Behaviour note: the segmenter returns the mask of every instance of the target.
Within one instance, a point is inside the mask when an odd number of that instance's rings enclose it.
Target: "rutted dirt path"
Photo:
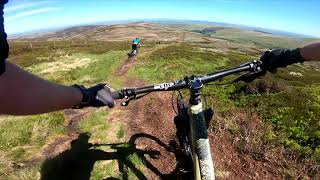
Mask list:
[[[176,169],[177,163],[176,158],[174,153],[175,149],[172,143],[175,138],[175,129],[173,121],[173,117],[175,116],[171,103],[171,93],[153,93],[140,99],[133,101],[126,107],[117,106],[115,109],[116,114],[111,114],[109,118],[112,119],[119,119],[119,114],[122,120],[126,125],[128,130],[126,134],[128,138],[136,134],[145,134],[150,135],[156,138],[156,141],[145,137],[140,138],[135,142],[137,149],[159,151],[160,153],[156,159],[148,158],[147,159],[156,170],[147,169],[148,174],[147,177],[151,179],[162,179],[165,177],[177,179],[179,175],[173,174],[171,173]],[[130,77],[126,74],[130,68],[133,68],[138,59],[133,60],[135,61],[127,61],[119,68],[115,70],[114,75],[125,79],[124,86],[127,87],[137,87],[147,85],[141,80],[136,78]],[[145,53],[141,53],[138,57],[145,56],[153,51],[149,51]],[[164,144],[158,144],[158,141]]]

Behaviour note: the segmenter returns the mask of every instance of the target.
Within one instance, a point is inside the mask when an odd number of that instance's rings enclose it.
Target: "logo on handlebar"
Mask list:
[[[154,86],[154,89],[157,89],[166,90],[174,85],[176,83],[170,82],[172,83],[167,83],[159,84]]]

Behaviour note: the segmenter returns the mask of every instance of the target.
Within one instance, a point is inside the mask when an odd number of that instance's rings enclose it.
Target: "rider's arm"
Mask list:
[[[103,84],[99,84],[88,89],[82,86],[76,86],[70,87],[49,82],[27,72],[15,65],[8,62],[6,62],[6,70],[0,77],[0,114],[23,115],[37,114],[70,108],[81,108],[89,106],[99,107],[102,106],[114,107],[114,101],[111,95],[109,87]]]
[[[0,106],[0,114],[12,114],[16,115],[29,114],[35,114],[59,110],[62,109],[71,108],[78,104],[82,101],[82,93],[77,88],[64,86],[48,82],[33,75],[6,61],[6,72],[0,76],[0,97],[1,101]]]
[[[318,42],[316,43],[310,44],[301,48],[300,49],[301,54],[303,58],[307,61],[320,61],[320,42]]]

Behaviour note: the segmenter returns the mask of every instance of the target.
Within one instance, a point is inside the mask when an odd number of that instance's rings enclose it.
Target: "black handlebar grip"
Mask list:
[[[115,99],[122,99],[121,94],[120,95],[119,91],[113,91],[115,92],[111,92],[112,98]]]

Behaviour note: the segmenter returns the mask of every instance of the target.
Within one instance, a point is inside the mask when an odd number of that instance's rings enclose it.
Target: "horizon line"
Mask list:
[[[60,30],[63,30],[68,28],[85,26],[112,25],[127,23],[133,23],[146,22],[159,21],[184,22],[199,22],[200,24],[204,24],[211,23],[212,25],[215,24],[219,25],[223,27],[229,27],[234,28],[251,30],[260,29],[269,31],[273,31],[272,34],[274,34],[298,38],[315,38],[319,40],[320,36],[315,35],[311,35],[293,32],[283,30],[266,28],[241,24],[236,24],[224,22],[214,21],[205,20],[187,19],[183,20],[179,19],[174,19],[156,18],[154,19],[135,19],[117,20],[113,20],[101,21],[86,23],[81,23],[70,25],[66,25],[40,29],[21,32],[13,33],[6,33],[8,34],[8,38],[14,38],[14,36],[23,36],[30,35],[38,33],[43,33],[56,32]]]

